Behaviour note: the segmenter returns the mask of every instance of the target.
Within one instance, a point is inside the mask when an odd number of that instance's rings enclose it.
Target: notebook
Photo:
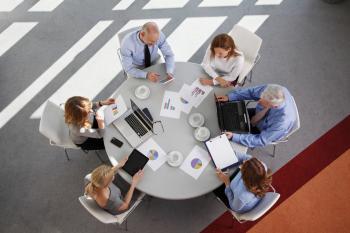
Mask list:
[[[205,144],[212,159],[216,168],[223,170],[234,165],[238,163],[238,159],[232,147],[230,142],[225,134],[222,134],[205,142]]]
[[[140,152],[138,150],[134,149],[130,155],[126,163],[125,164],[122,169],[132,176],[140,170],[142,170],[148,161],[150,159]]]

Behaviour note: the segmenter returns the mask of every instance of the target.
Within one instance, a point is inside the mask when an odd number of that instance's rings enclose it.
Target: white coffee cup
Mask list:
[[[204,127],[199,127],[195,130],[194,134],[195,138],[199,141],[206,141],[210,136],[210,132],[208,128]]]
[[[191,126],[195,128],[203,126],[203,125],[205,121],[204,116],[200,113],[192,113],[189,117],[188,121]]]
[[[183,160],[183,154],[182,156],[181,152],[177,151],[171,151],[167,156],[167,161],[170,166],[176,167],[180,165],[181,165],[181,164]]]
[[[140,99],[145,99],[149,97],[150,93],[150,91],[149,87],[148,87],[145,85],[140,85],[142,86],[138,86],[135,91],[135,96]]]

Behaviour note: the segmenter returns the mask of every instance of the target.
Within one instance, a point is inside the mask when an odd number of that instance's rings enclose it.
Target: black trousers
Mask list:
[[[84,143],[80,144],[77,144],[81,149],[86,150],[104,150],[105,148],[103,140],[103,138],[87,138],[87,139]],[[97,129],[98,128],[98,124],[96,118],[95,120],[95,116],[94,119],[92,127],[93,129]]]
[[[248,110],[247,108],[248,112],[250,120],[251,120],[251,119],[255,114],[256,111],[255,108],[248,108]],[[251,134],[260,134],[260,130],[255,126],[252,126],[251,124]]]
[[[226,206],[226,207],[230,209],[229,201],[225,193],[225,188],[226,188],[225,184],[222,184],[222,185],[213,191],[214,195],[220,199]],[[232,181],[233,178],[237,175],[240,170],[241,169],[237,168],[230,177],[230,181]]]

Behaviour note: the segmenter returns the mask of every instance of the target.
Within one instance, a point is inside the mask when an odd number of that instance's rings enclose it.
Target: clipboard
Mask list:
[[[219,169],[224,170],[238,163],[239,161],[232,147],[230,142],[225,134],[222,134],[205,142],[205,144],[215,166]]]

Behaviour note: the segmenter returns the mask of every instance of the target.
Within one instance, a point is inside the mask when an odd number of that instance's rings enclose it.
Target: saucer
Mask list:
[[[167,157],[167,161],[169,165],[173,167],[177,167],[181,165],[183,161],[183,156],[181,152],[177,151],[172,151],[168,153]],[[177,159],[173,161],[173,159],[176,155],[177,157]]]
[[[202,142],[207,141],[210,137],[210,132],[208,128],[204,127],[200,127],[198,128],[194,131],[194,135],[195,139]],[[204,133],[204,135],[203,136],[199,136],[198,133],[199,131],[203,131]]]
[[[195,128],[200,127],[204,124],[205,120],[203,115],[200,113],[192,113],[189,117],[188,121],[191,126]]]
[[[150,95],[150,91],[149,87],[148,87],[145,85],[140,85],[142,86],[138,86],[135,90],[135,96],[139,99],[143,99],[141,100],[147,99]]]

